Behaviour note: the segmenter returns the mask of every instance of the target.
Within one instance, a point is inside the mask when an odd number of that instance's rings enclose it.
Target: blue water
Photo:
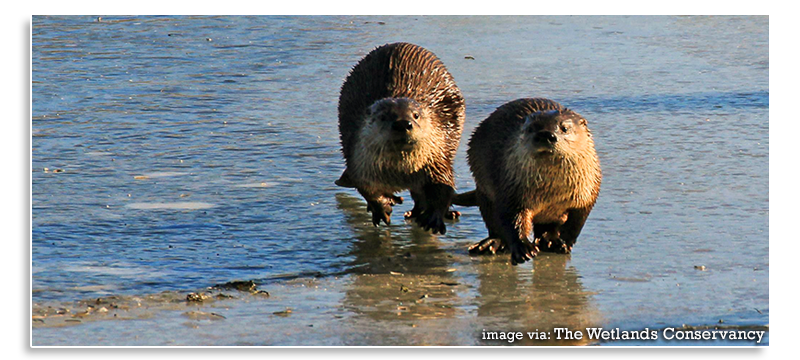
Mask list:
[[[487,260],[498,266],[507,259],[469,259],[464,248],[487,235],[476,208],[461,208],[463,219],[448,225],[447,236],[427,236],[399,218],[411,202],[397,207],[392,227],[373,229],[358,193],[333,185],[344,167],[338,138],[336,109],[339,89],[350,68],[375,46],[394,41],[414,42],[435,52],[453,74],[467,101],[467,120],[455,168],[460,191],[475,187],[465,160],[468,134],[499,105],[519,97],[549,97],[585,115],[595,136],[604,176],[600,197],[565,268],[570,288],[584,292],[576,309],[592,308],[602,325],[636,328],[695,323],[769,324],[769,177],[769,25],[767,17],[146,17],[35,16],[32,28],[32,302],[71,301],[110,295],[139,295],[171,290],[191,290],[234,280],[253,279],[265,286],[296,278],[386,274],[374,259],[407,253],[427,257],[413,270],[456,268],[455,279],[471,288],[452,299],[465,308],[456,318],[482,317],[482,300],[500,292],[506,299],[525,295],[489,286],[504,281],[538,284],[528,265],[502,270],[503,280],[493,280],[484,267]],[[565,281],[561,272],[545,281]]]

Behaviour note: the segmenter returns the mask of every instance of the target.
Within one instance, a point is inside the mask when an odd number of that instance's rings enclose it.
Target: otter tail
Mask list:
[[[467,192],[455,195],[452,202],[453,205],[463,206],[467,207],[472,206],[478,206],[476,190],[472,190]]]
[[[347,170],[348,169],[346,169],[338,180],[335,181],[335,184],[342,187],[351,188],[356,188],[355,184],[351,179]]]

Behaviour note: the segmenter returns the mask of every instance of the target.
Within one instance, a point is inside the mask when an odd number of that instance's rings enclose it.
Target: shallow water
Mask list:
[[[32,344],[117,345],[324,345],[483,344],[480,331],[524,331],[601,326],[638,330],[690,325],[762,326],[769,323],[768,165],[769,161],[769,38],[767,17],[107,17],[36,17],[32,29],[32,300],[35,313],[49,316],[33,322]],[[605,174],[600,197],[571,256],[542,256],[533,263],[511,268],[507,256],[469,257],[465,247],[487,235],[477,208],[460,208],[462,219],[448,225],[447,236],[431,236],[401,219],[411,202],[396,207],[393,226],[373,228],[358,193],[333,185],[344,167],[339,148],[336,107],[339,89],[350,68],[374,46],[393,41],[414,42],[436,52],[454,76],[467,101],[467,120],[456,164],[457,186],[463,191],[474,187],[465,158],[467,140],[475,126],[499,105],[520,97],[551,97],[588,118]],[[169,299],[143,303],[154,312],[131,321],[99,321],[113,316],[78,318],[66,323],[47,309],[85,306],[77,301],[101,297],[142,298],[166,291]],[[205,306],[184,303],[186,293],[224,282],[252,279],[272,295],[266,299],[243,294]],[[198,308],[224,315],[222,320],[195,319],[184,314]],[[274,314],[287,307],[294,309],[288,317]],[[524,344],[566,344],[549,341]]]

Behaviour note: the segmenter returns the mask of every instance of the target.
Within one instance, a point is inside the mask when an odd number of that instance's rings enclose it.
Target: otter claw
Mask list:
[[[521,264],[536,257],[539,251],[538,247],[534,245],[529,241],[525,240],[520,240],[510,246],[511,250],[511,255],[512,265],[516,265]]]
[[[372,214],[372,221],[373,225],[377,227],[380,223],[381,221],[385,223],[386,225],[390,225],[391,224],[391,220],[390,215],[391,211],[387,213],[383,211],[373,211]]]
[[[457,220],[459,217],[460,219],[461,213],[458,211],[452,210],[445,212],[445,219],[450,220]]]
[[[542,248],[542,251],[546,252],[563,254],[567,254],[571,253],[572,246],[566,243],[566,242],[559,238],[554,241],[548,241],[547,246]],[[537,238],[535,242],[538,244],[539,239]]]

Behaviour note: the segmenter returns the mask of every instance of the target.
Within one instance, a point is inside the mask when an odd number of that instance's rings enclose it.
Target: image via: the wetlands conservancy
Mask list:
[[[294,346],[298,347],[469,346],[757,347],[769,345],[769,16],[41,16],[31,18],[31,346]]]

